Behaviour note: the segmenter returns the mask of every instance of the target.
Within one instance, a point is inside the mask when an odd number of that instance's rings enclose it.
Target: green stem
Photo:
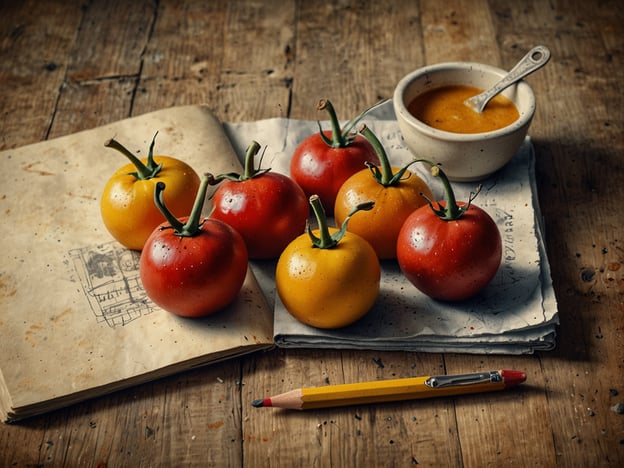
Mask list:
[[[343,222],[341,228],[333,233],[330,233],[324,208],[320,199],[317,195],[312,195],[309,200],[318,223],[320,237],[315,236],[309,228],[308,233],[314,248],[329,249],[335,247],[345,235],[347,231],[347,225],[352,216],[359,211],[367,211],[372,209],[374,205],[373,201],[361,203],[355,206],[348,215]]]
[[[325,210],[318,195],[313,195],[309,198],[309,202],[315,215],[317,221],[320,237],[316,237],[311,230],[307,230],[311,239],[314,247],[325,249],[332,248],[338,243],[331,235],[330,233]]]
[[[257,177],[270,171],[271,171],[271,168],[263,169],[255,168],[255,157],[260,149],[260,144],[254,140],[246,150],[244,169],[243,174],[239,174],[235,172],[221,174],[217,176],[209,175],[210,178],[209,185],[217,185],[222,181],[227,179],[235,182],[239,182]]]
[[[163,193],[166,187],[164,182],[160,181],[156,184],[154,195],[154,202],[165,218],[174,230],[175,234],[182,237],[192,237],[198,235],[201,231],[201,227],[204,221],[200,221],[208,187],[211,176],[205,174],[201,179],[200,187],[199,187],[193,207],[186,223],[182,223],[179,219],[174,216],[164,203],[163,197]]]
[[[321,137],[327,145],[333,148],[345,148],[348,144],[347,140],[342,132],[338,118],[332,103],[327,99],[321,99],[318,104],[317,109],[320,110],[326,110],[329,114],[331,129],[332,127],[332,140],[327,139],[321,129],[320,133]],[[319,128],[320,130],[320,123]]]
[[[444,189],[444,193],[446,208],[446,214],[445,219],[456,219],[461,216],[460,209],[457,203],[455,195],[449,180],[445,173],[437,166],[432,166],[431,171],[432,176],[437,177],[441,180]]]
[[[440,179],[444,189],[445,206],[441,206],[439,202],[436,209],[431,201],[425,197],[429,205],[437,216],[446,221],[456,220],[462,217],[464,213],[468,210],[472,202],[481,190],[481,186],[480,184],[475,192],[471,192],[468,201],[464,206],[460,207],[457,202],[456,198],[449,179],[439,166],[423,159],[419,161],[425,162],[431,165],[431,175]]]
[[[319,121],[318,123],[319,129],[319,133],[322,140],[329,146],[333,148],[344,148],[350,145],[355,137],[351,132],[352,130],[362,118],[371,111],[386,102],[385,100],[380,101],[365,110],[353,119],[347,122],[341,130],[339,121],[333,105],[328,99],[321,99],[318,104],[317,109],[320,110],[326,110],[329,114],[332,131],[332,140],[328,139],[323,132]]]
[[[398,183],[398,180],[394,180],[394,175],[386,152],[376,135],[363,123],[358,130],[372,145],[379,158],[381,167],[381,171],[374,166],[369,166],[378,182],[385,187]],[[373,167],[378,170],[375,171]]]
[[[147,164],[144,163],[122,145],[114,139],[110,139],[105,142],[105,146],[117,150],[126,156],[131,162],[137,170],[136,172],[128,173],[140,180],[148,180],[157,176],[162,168],[162,163],[156,164],[153,158],[153,150],[156,136],[159,132],[156,132],[150,145],[147,161]]]
[[[245,161],[244,173],[241,179],[245,180],[253,178],[256,174],[258,172],[255,167],[255,157],[258,152],[260,148],[260,144],[256,141],[252,141],[246,152]]]

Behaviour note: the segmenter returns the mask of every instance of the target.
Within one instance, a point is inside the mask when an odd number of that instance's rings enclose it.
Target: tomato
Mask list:
[[[492,280],[500,265],[502,249],[500,232],[495,222],[484,210],[472,204],[475,194],[471,194],[468,203],[457,202],[447,178],[438,166],[432,166],[432,175],[441,177],[446,193],[445,200],[436,203],[437,209],[432,203],[417,210],[405,221],[397,240],[397,260],[402,271],[409,281],[425,294],[436,299],[448,301],[460,301],[474,296]]]
[[[107,141],[105,146],[118,150],[132,162],[118,169],[107,182],[102,193],[100,204],[101,216],[108,231],[116,240],[129,249],[141,250],[145,242],[154,229],[162,223],[163,217],[153,201],[155,186],[160,181],[165,182],[168,188],[165,200],[174,215],[181,216],[188,214],[192,208],[200,180],[196,172],[187,164],[175,158],[167,156],[153,156],[153,150],[156,134],[151,143],[147,158],[139,159],[114,139]]]
[[[365,114],[376,106],[371,107],[341,128],[332,104],[329,100],[321,100],[317,109],[328,110],[332,131],[321,131],[306,138],[295,149],[290,164],[290,175],[302,188],[308,197],[312,195],[318,195],[327,213],[333,212],[336,194],[346,179],[356,172],[364,168],[366,162],[379,164],[379,159],[372,145],[363,136],[351,134],[351,130],[355,125]]]
[[[380,265],[374,250],[365,240],[355,234],[346,231],[346,221],[340,230],[328,227],[325,215],[319,197],[311,196],[310,202],[319,222],[319,228],[298,237],[289,244],[279,258],[276,269],[276,286],[279,297],[290,314],[303,323],[317,328],[330,329],[343,327],[353,323],[365,315],[377,299],[380,281]],[[369,209],[372,203],[360,205],[352,212]]]
[[[387,155],[378,139],[369,128],[362,125],[360,130],[375,148],[381,163],[381,169],[368,163],[368,169],[363,169],[348,178],[337,193],[334,214],[337,224],[342,223],[350,211],[358,204],[368,200],[375,200],[375,208],[359,215],[350,221],[348,230],[361,236],[371,244],[380,259],[396,259],[396,247],[398,234],[404,222],[413,211],[427,204],[425,197],[432,199],[432,193],[425,182],[407,169],[414,161],[402,168],[391,167]]]
[[[212,183],[220,183],[212,198],[213,210],[211,217],[227,223],[241,234],[247,246],[249,257],[253,259],[265,259],[276,258],[293,239],[304,232],[309,215],[309,206],[305,193],[292,179],[285,175],[264,170],[254,169],[254,157],[261,146],[254,141],[246,151],[244,174],[226,174],[216,177]]]
[[[203,205],[208,185],[208,177],[203,177],[193,209],[188,217],[177,218],[168,210],[163,201],[163,192],[166,186],[162,181],[157,183],[154,196],[156,203],[167,221],[156,228],[147,240],[141,253],[139,265],[140,277],[147,296],[157,305],[174,314],[185,317],[199,317],[211,314],[225,307],[233,301],[242,287],[247,273],[248,259],[246,247],[242,236],[231,227],[223,222],[209,218],[200,220]]]

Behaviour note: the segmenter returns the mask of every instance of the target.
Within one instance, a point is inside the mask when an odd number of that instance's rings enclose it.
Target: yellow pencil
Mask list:
[[[255,407],[271,407],[302,410],[406,400],[419,399],[503,390],[520,384],[526,380],[526,375],[523,371],[503,370],[498,371],[453,375],[430,376],[334,385],[319,387],[297,389],[271,397],[255,400],[251,403]]]

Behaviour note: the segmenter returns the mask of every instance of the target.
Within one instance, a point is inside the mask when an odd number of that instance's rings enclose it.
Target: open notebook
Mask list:
[[[383,262],[381,292],[375,307],[358,323],[340,330],[326,331],[304,326],[292,318],[275,297],[274,261],[252,262],[245,285],[231,307],[205,319],[183,319],[156,308],[144,294],[138,276],[138,253],[128,251],[112,240],[99,218],[99,196],[108,177],[127,160],[103,144],[112,137],[145,156],[154,133],[159,130],[154,154],[167,154],[187,161],[198,173],[240,171],[246,147],[254,139],[266,148],[262,165],[287,174],[290,156],[296,145],[309,134],[319,130],[316,122],[280,119],[221,125],[205,106],[186,106],[162,110],[80,133],[0,153],[0,207],[5,217],[0,227],[4,247],[0,255],[0,415],[6,421],[12,421],[195,367],[277,345],[285,347],[519,354],[554,348],[558,316],[542,235],[533,171],[534,154],[529,139],[505,169],[484,183],[484,188],[475,202],[491,213],[501,228],[505,244],[503,266],[485,293],[466,303],[450,305],[431,300],[421,294],[402,277],[395,262]],[[393,165],[402,165],[412,157],[403,144],[389,102],[367,116],[366,123],[381,138]],[[458,198],[466,197],[475,184],[455,184]],[[429,178],[424,167],[415,166],[424,178]],[[441,193],[433,180],[434,193]]]
[[[153,134],[158,131],[154,153],[182,158],[200,173],[240,171],[239,162],[221,125],[207,108],[200,105],[168,109],[125,120],[99,128],[0,153],[0,208],[4,214],[0,229],[3,246],[0,256],[0,412],[4,420],[15,420],[202,365],[273,346],[273,315],[251,271],[236,301],[225,310],[201,320],[183,319],[160,310],[146,298],[138,276],[138,253],[126,250],[111,238],[102,223],[99,210],[99,198],[105,183],[115,170],[128,162],[122,155],[104,146],[105,140],[114,137],[131,150],[140,149],[140,156],[146,156]]]

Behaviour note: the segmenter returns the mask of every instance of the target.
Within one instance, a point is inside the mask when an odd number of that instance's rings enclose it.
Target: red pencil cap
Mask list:
[[[505,388],[511,387],[523,383],[526,379],[526,373],[522,371],[508,370],[501,370],[500,373],[503,378],[505,384]]]

